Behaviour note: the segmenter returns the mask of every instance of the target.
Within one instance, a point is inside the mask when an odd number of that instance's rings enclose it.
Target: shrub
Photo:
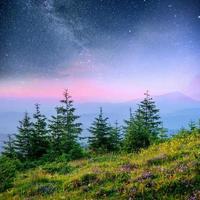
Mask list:
[[[82,148],[79,144],[75,145],[74,145],[72,149],[69,151],[68,155],[70,160],[74,160],[79,159],[83,157],[84,157],[84,152]]]
[[[2,192],[11,187],[12,187],[14,179],[18,170],[20,169],[21,165],[20,161],[16,159],[11,159],[5,156],[1,156],[0,159],[0,192]]]
[[[91,183],[95,183],[94,182],[96,183],[98,179],[96,174],[92,173],[87,173],[89,174],[86,174],[82,176],[80,182],[81,180],[82,185],[87,185]]]

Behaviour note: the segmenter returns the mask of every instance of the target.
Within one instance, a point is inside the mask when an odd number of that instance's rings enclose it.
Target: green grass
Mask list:
[[[167,199],[200,199],[200,135],[193,134],[189,136],[180,138],[175,138],[167,142],[157,145],[152,146],[138,154],[125,154],[117,155],[109,154],[88,159],[84,159],[66,163],[63,162],[46,164],[24,172],[18,173],[14,181],[13,187],[0,195],[1,200],[17,199],[36,200],[54,200],[58,199],[69,200],[98,200],[102,199],[117,200],[130,200],[137,199],[146,200],[150,199],[154,200]]]

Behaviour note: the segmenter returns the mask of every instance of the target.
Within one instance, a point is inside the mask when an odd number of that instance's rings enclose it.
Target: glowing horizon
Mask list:
[[[53,81],[48,79],[44,80],[38,79],[40,80],[35,79],[29,80],[17,81],[6,83],[0,85],[0,97],[21,98],[51,99],[61,99],[65,89],[68,89],[71,95],[75,101],[80,102],[123,102],[132,100],[142,98],[145,91],[149,89],[151,96],[157,96],[175,92],[179,92],[192,98],[200,101],[200,99],[194,95],[196,94],[191,92],[190,88],[196,86],[198,82],[196,78],[192,83],[188,85],[188,90],[182,90],[182,91],[177,88],[173,90],[173,86],[171,90],[167,88],[164,91],[162,88],[155,90],[144,86],[139,87],[130,82],[125,85],[120,85],[120,83],[113,83],[105,84],[99,81],[85,79],[79,80],[81,79],[75,80],[76,79],[58,81],[57,79]],[[172,82],[172,87],[174,84]]]
[[[76,0],[72,2],[48,0],[44,2],[26,1],[19,0],[18,3],[5,4],[6,15],[12,15],[3,24],[1,45],[3,50],[0,61],[0,97],[39,98],[61,98],[64,89],[68,88],[76,101],[101,101],[118,102],[131,100],[142,96],[148,88],[153,96],[178,91],[200,101],[200,71],[199,62],[200,42],[199,26],[200,22],[198,6],[194,1],[186,2],[169,0],[169,2],[156,0],[152,1],[112,1],[109,7],[105,1]],[[82,6],[79,6],[80,2],[84,2]],[[98,9],[93,13],[94,7]]]

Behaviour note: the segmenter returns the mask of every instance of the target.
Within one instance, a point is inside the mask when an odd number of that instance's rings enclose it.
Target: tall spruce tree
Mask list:
[[[156,141],[159,137],[160,132],[162,128],[159,113],[159,109],[157,109],[155,103],[147,91],[145,94],[145,97],[143,101],[141,101],[134,115],[130,114],[130,119],[127,121],[125,121],[126,125],[124,129],[125,133],[124,144],[124,149],[125,149],[130,152],[131,151],[137,151],[141,148],[143,148],[147,147],[152,143]]]
[[[133,113],[131,107],[129,110],[129,119],[124,120],[125,125],[123,127],[123,131],[125,134],[128,130],[130,126],[133,122],[134,118]]]
[[[143,119],[141,111],[140,106],[139,107],[136,111],[134,117],[133,114],[130,118],[129,122],[125,128],[125,135],[123,147],[127,152],[139,151],[141,148],[145,148],[149,146],[150,142],[150,136],[147,131],[144,125],[144,119]]]
[[[100,112],[98,116],[98,118],[97,116],[89,129],[88,129],[91,134],[91,135],[89,138],[89,147],[92,151],[97,152],[106,152],[110,151],[110,147],[111,129],[110,125],[108,123],[108,119],[106,116],[104,119],[103,114],[102,108],[100,108]]]
[[[36,104],[35,106],[36,110],[33,116],[34,121],[33,124],[33,131],[31,139],[32,153],[34,158],[38,158],[42,156],[46,153],[47,153],[49,145],[49,139],[47,129],[46,117],[42,114],[41,113],[39,104]]]
[[[61,100],[62,105],[56,108],[56,115],[58,116],[53,117],[49,126],[51,134],[51,137],[54,148],[56,143],[58,146],[55,150],[55,151],[63,153],[68,154],[75,151],[79,151],[80,150],[80,146],[78,142],[78,138],[82,130],[81,125],[82,127],[82,124],[76,121],[79,119],[79,116],[75,114],[76,109],[75,109],[73,105],[73,101],[67,90],[64,93],[64,98],[65,99]],[[77,153],[79,152],[74,152]]]
[[[156,106],[155,101],[153,101],[152,96],[151,98],[148,91],[144,94],[145,96],[144,100],[140,102],[139,106],[140,112],[140,118],[142,119],[145,130],[149,135],[150,133],[150,139],[152,142],[156,140],[157,139],[161,129],[161,126],[162,122],[160,121],[159,110]]]
[[[60,115],[59,108],[56,107],[56,115],[51,117],[53,119],[49,120],[49,125],[50,141],[50,150],[56,154],[62,154],[62,150],[63,150],[62,146],[63,134],[63,128],[62,119],[62,115]]]
[[[3,150],[2,154],[10,158],[12,158],[16,157],[15,144],[15,142],[11,135],[8,135],[8,141],[5,141],[4,143]]]
[[[116,151],[120,150],[121,146],[122,138],[121,131],[121,127],[119,126],[117,121],[116,121],[114,126],[111,126],[110,139],[109,147],[110,151]]]
[[[32,136],[33,132],[33,125],[29,116],[27,112],[26,112],[22,121],[19,121],[18,132],[15,136],[15,148],[17,155],[20,159],[28,159],[32,157],[33,153],[33,149],[31,143]]]

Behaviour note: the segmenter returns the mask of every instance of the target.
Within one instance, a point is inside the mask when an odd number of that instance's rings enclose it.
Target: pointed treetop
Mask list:
[[[73,102],[74,101],[70,98],[72,98],[69,93],[69,90],[67,89],[65,90],[64,91],[63,96],[65,97],[59,102],[66,104],[72,104]]]
[[[134,118],[133,117],[132,108],[129,108],[130,119]]]
[[[37,115],[38,114],[40,113],[40,104],[36,103],[35,106]]]
[[[40,105],[41,104],[37,103],[35,105],[36,109],[39,109]]]
[[[150,97],[149,90],[147,90],[144,94],[147,98]]]
[[[28,118],[29,116],[28,112],[26,111],[25,110],[24,115],[25,117],[23,118]]]
[[[25,112],[24,115],[24,117],[22,121],[20,122],[24,121],[26,124],[30,119],[28,112]]]
[[[69,94],[69,90],[67,89],[65,89],[63,95],[64,93],[64,97],[67,98],[71,98],[71,96]]]
[[[100,113],[101,117],[103,115],[103,111],[101,106],[100,108]]]

